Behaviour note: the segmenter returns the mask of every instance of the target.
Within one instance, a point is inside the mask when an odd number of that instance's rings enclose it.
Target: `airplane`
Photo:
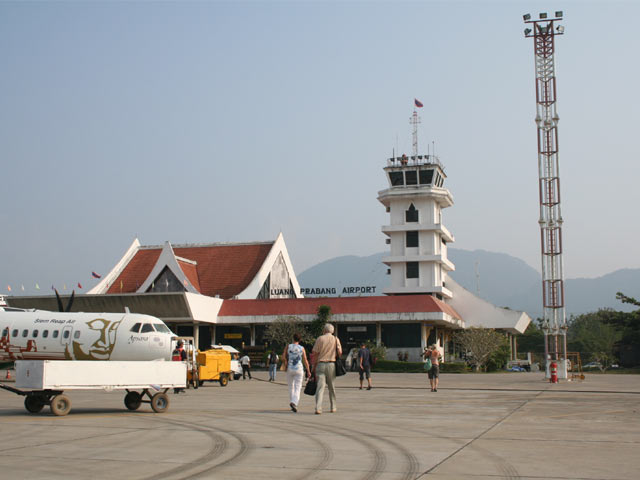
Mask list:
[[[89,313],[60,311],[28,310],[0,306],[0,362],[11,362],[17,360],[104,360],[125,361],[170,360],[175,344],[176,337],[161,319],[148,315],[129,313]]]

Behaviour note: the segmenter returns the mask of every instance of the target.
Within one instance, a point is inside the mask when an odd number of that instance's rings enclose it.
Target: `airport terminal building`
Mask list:
[[[292,266],[282,232],[275,240],[267,242],[143,245],[136,239],[108,274],[86,294],[75,296],[74,311],[121,312],[127,308],[132,312],[149,314],[162,318],[178,335],[193,335],[202,350],[213,344],[229,344],[239,347],[264,345],[265,327],[281,317],[294,316],[311,323],[321,305],[330,306],[338,334],[345,348],[352,348],[361,340],[373,340],[386,346],[388,358],[393,359],[400,353],[415,361],[419,360],[424,346],[437,343],[446,361],[457,356],[451,334],[458,329],[479,326],[500,329],[510,337],[513,358],[516,354],[515,334],[524,332],[531,319],[526,313],[497,307],[479,298],[456,283],[448,274],[456,268],[447,256],[447,247],[455,238],[443,223],[443,210],[453,205],[453,197],[444,184],[446,177],[443,166],[435,155],[417,155],[388,158],[384,169],[389,187],[377,193],[378,199],[389,215],[389,223],[380,229],[387,237],[390,253],[383,258],[391,284],[379,296],[304,297]],[[56,297],[43,297],[10,297],[11,306],[56,310]]]

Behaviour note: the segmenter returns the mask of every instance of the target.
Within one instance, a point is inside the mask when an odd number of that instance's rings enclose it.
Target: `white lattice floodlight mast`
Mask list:
[[[563,34],[564,27],[556,23],[562,19],[562,12],[555,12],[555,16],[549,19],[547,13],[541,13],[538,20],[531,20],[529,13],[523,17],[526,24],[532,28],[525,28],[524,36],[534,38],[535,67],[536,71],[536,115],[538,154],[540,211],[539,221],[541,238],[542,282],[542,294],[544,315],[543,326],[545,337],[545,356],[547,360],[546,371],[549,376],[549,365],[552,360],[558,362],[558,378],[567,378],[566,318],[564,295],[562,248],[562,220],[560,201],[560,187],[558,149],[558,123],[559,119],[556,109],[556,79],[555,75],[554,42],[555,36]]]

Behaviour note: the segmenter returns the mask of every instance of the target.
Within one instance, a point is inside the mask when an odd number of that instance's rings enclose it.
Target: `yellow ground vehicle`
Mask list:
[[[231,356],[229,352],[221,349],[213,349],[202,351],[197,353],[196,357],[196,361],[198,368],[196,380],[200,386],[206,381],[219,381],[221,386],[226,386],[233,374],[231,367]]]

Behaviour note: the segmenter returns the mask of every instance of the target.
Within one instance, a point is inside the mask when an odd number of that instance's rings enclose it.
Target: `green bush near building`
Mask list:
[[[445,363],[440,363],[440,373],[464,373],[471,372],[471,368],[467,364],[463,362],[449,362]]]
[[[406,362],[390,360],[377,360],[372,370],[375,372],[390,372],[413,373],[421,373],[425,372],[422,362]]]
[[[378,360],[372,370],[375,372],[389,372],[412,373],[426,373],[423,362],[405,362],[389,360]],[[464,363],[440,363],[440,373],[462,373],[469,372],[470,368]]]

